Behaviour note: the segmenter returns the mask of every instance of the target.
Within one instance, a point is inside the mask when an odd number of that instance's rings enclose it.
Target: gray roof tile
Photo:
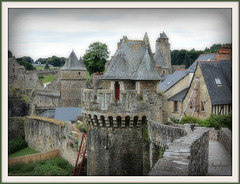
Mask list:
[[[158,74],[156,70],[153,62],[148,52],[148,48],[146,48],[146,52],[140,65],[136,73],[133,74],[132,79],[133,80],[160,80],[161,78],[159,74]]]
[[[200,67],[209,93],[211,99],[212,105],[227,104],[232,104],[232,62],[230,61],[220,61],[216,62],[199,62]],[[219,78],[221,82],[221,86],[217,85],[215,81],[215,78]]]
[[[157,74],[156,76],[155,72],[156,74],[155,68],[151,66],[154,65],[151,61],[149,54],[145,54],[147,46],[146,45],[144,41],[140,40],[129,40],[125,38],[122,43],[120,47],[116,52],[114,55],[113,59],[108,69],[102,77],[101,79],[118,80],[150,80],[147,78],[151,78],[151,80],[156,80],[160,80],[160,76]],[[143,77],[143,74],[146,74],[147,72],[148,76]]]
[[[82,114],[81,108],[79,107],[56,107],[54,119],[64,121],[77,121],[77,116]]]
[[[185,97],[187,93],[189,88],[185,88],[185,89],[176,94],[168,99],[170,101],[177,101],[182,102]]]
[[[74,51],[72,51],[68,59],[64,65],[61,69],[62,70],[87,70],[83,62],[82,63],[82,59],[81,56],[79,60],[78,61],[76,54],[75,55]]]
[[[173,86],[179,81],[187,75],[188,75],[189,71],[187,70],[181,70],[179,71],[175,71],[173,74],[167,75],[164,81],[159,83],[159,90],[163,92],[165,92]]]

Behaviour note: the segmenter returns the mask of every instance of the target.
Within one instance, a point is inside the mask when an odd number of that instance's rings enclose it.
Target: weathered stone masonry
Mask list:
[[[153,176],[205,176],[208,172],[208,166],[209,144],[209,129],[203,128],[197,128],[193,133],[175,140],[171,146],[165,152],[162,159],[159,159],[158,161],[148,175]]]

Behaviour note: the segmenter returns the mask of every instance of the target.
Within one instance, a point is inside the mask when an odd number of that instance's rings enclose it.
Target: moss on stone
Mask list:
[[[28,120],[29,119],[39,120],[51,123],[62,126],[66,126],[63,124],[65,123],[59,120],[52,119],[44,117],[34,116],[27,116]]]

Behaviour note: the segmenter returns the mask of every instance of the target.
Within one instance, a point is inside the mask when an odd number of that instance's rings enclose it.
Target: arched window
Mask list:
[[[130,116],[126,116],[125,119],[125,127],[129,127],[130,121]]]
[[[115,100],[119,100],[120,94],[120,86],[118,82],[115,82],[114,86],[115,88]]]
[[[101,122],[102,120],[102,124],[104,127],[106,123],[105,122],[105,118],[102,114],[102,116],[100,116]]]
[[[110,123],[110,127],[113,127],[113,117],[111,116],[108,117]]]
[[[122,119],[120,116],[117,116],[117,127],[121,127],[121,123]]]
[[[134,123],[133,121],[134,126],[137,126],[138,118],[138,116],[135,116],[134,119]]]

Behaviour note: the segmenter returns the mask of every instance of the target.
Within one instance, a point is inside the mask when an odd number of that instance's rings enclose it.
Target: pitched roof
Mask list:
[[[199,62],[199,65],[203,75],[208,91],[212,104],[213,105],[227,104],[231,104],[232,102],[232,62],[230,61],[221,61],[217,62]],[[221,85],[217,85],[216,80],[215,79],[220,80]]]
[[[160,76],[156,73],[153,62],[152,63],[151,58],[148,53],[146,55],[146,49],[148,49],[144,41],[142,40],[129,40],[125,37],[124,37],[120,47],[116,52],[114,55],[113,59],[108,69],[104,74],[101,79],[107,79],[112,80],[116,79],[125,80],[160,80]],[[142,76],[147,73],[148,75],[146,76]]]
[[[170,101],[178,101],[182,102],[185,97],[187,93],[189,88],[185,88],[185,89],[181,91],[173,96],[167,99]]]
[[[79,60],[78,61],[76,54],[75,55],[74,51],[72,51],[63,67],[59,70],[87,70],[83,62],[82,63],[82,59],[81,56]]]
[[[79,107],[56,107],[54,118],[54,119],[64,121],[77,121],[77,116],[82,114],[81,108]]]
[[[159,83],[159,90],[163,92],[165,92],[173,86],[179,81],[187,75],[188,75],[189,71],[187,70],[182,70],[180,71],[175,71],[173,74],[167,75],[164,81]]]
[[[148,52],[148,48],[146,48],[146,52],[140,65],[137,71],[137,72],[134,73],[132,77],[132,80],[160,80],[161,78],[159,74],[157,72],[154,66],[152,59],[151,59],[149,54]]]
[[[188,69],[189,72],[195,72],[198,60],[199,61],[214,61],[217,59],[215,58],[216,54],[214,53],[211,53],[207,54],[200,54],[199,56],[194,62]]]
[[[156,51],[153,57],[155,62],[155,65],[163,67],[167,67],[164,60],[161,52],[159,46],[156,50]]]
[[[160,38],[168,38],[166,34],[165,33],[165,32],[161,33],[160,34]]]

